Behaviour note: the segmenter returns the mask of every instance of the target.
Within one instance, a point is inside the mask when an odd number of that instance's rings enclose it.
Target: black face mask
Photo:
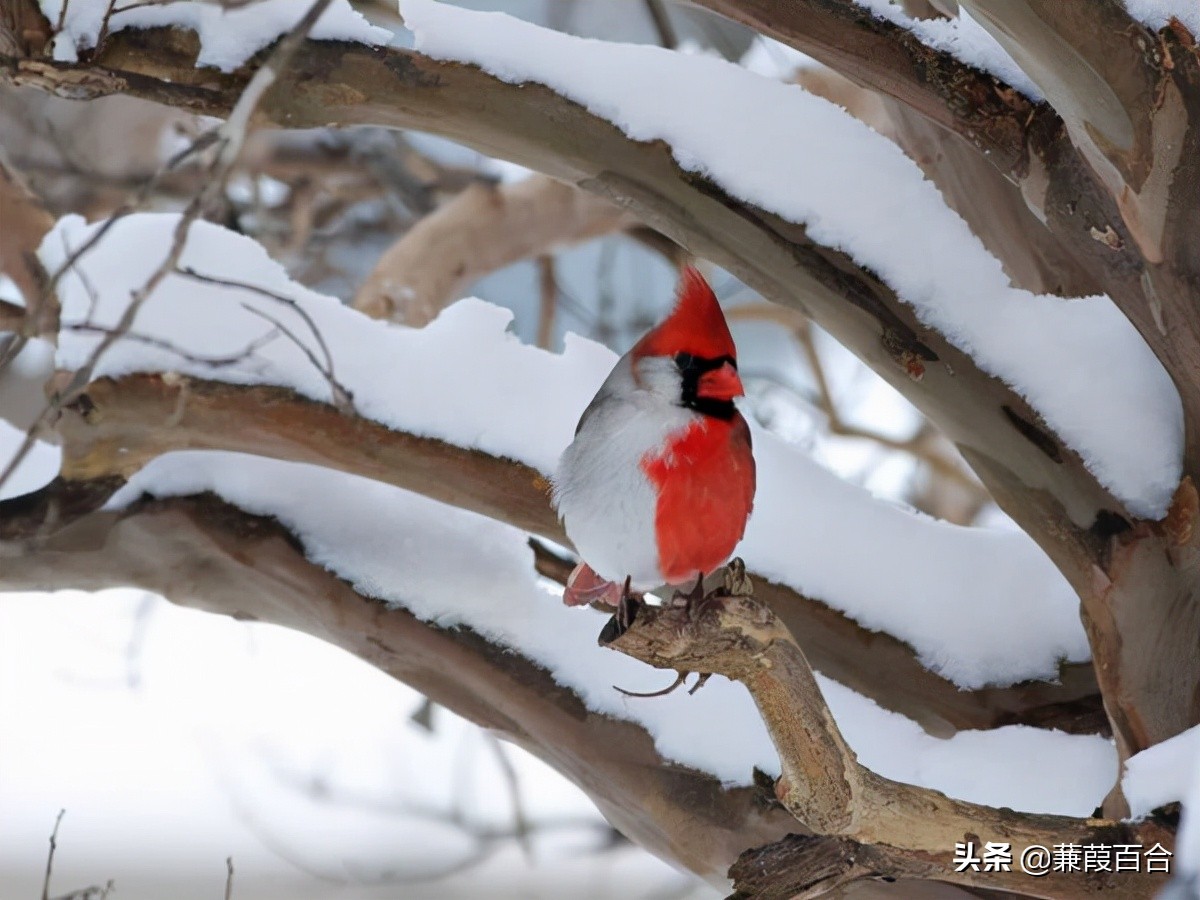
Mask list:
[[[736,411],[732,401],[698,396],[698,387],[701,376],[710,371],[717,370],[727,363],[737,370],[736,360],[732,356],[702,357],[682,352],[674,355],[674,361],[682,377],[681,405],[692,410],[723,420],[730,420]]]

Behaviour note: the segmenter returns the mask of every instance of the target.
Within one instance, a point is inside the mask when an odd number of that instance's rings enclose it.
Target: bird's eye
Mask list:
[[[684,352],[680,352],[675,355],[674,358],[675,363],[680,370],[685,370],[693,364],[694,358],[691,354]]]

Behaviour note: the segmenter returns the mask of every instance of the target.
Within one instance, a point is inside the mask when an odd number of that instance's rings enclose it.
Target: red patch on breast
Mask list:
[[[711,572],[727,561],[745,530],[755,491],[755,469],[749,429],[739,413],[728,421],[708,417],[698,420],[674,438],[663,452],[644,455],[640,465],[657,491],[656,530],[660,571],[668,583],[681,584],[694,580],[698,574]]]

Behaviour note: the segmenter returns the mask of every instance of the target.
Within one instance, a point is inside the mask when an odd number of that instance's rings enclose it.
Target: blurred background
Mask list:
[[[50,896],[137,898],[255,898],[499,897],[704,898],[722,895],[651,857],[613,831],[581,792],[542,763],[442,709],[355,658],[308,636],[174,607],[158,597],[130,591],[9,595],[0,600],[0,897],[40,897],[51,831],[61,810]],[[368,129],[253,134],[227,190],[204,216],[255,238],[302,283],[357,305],[383,253],[413,253],[481,205],[521,196],[532,173],[426,135]],[[1010,527],[950,446],[909,404],[826,335],[792,312],[766,303],[728,274],[708,268],[739,345],[748,414],[844,477],[884,498],[957,523]],[[444,301],[469,293],[510,309],[518,338],[556,352],[571,331],[624,351],[669,309],[680,255],[669,241],[615,214],[577,241],[550,242],[515,263],[486,253],[469,283],[452,285]],[[210,122],[134,100],[116,97],[78,105],[40,92],[0,89],[0,150],[55,216],[78,212],[92,221],[110,214]],[[852,104],[853,92],[813,62],[725,20],[663,0],[497,0],[459,5],[502,10],[564,32],[720,55],[773,78],[790,79]],[[0,382],[0,458],[5,460],[38,410],[51,360],[49,348],[34,340]],[[164,178],[146,208],[177,211],[191,198],[206,170],[198,164]],[[57,472],[57,450],[42,444],[0,496],[32,491]],[[390,1],[353,4],[373,21],[407,37]],[[0,298],[16,299],[16,286],[0,277]],[[391,309],[392,317],[420,325],[419,315]]]

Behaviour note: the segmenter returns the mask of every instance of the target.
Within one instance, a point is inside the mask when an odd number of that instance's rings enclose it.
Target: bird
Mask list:
[[[581,416],[571,443],[563,452],[552,480],[552,501],[581,561],[567,579],[563,600],[569,606],[597,603],[618,608],[618,617],[628,601],[658,587],[696,584],[690,596],[699,597],[704,576],[727,562],[743,535],[753,506],[757,478],[749,427],[733,401],[745,393],[738,371],[736,347],[715,294],[696,267],[683,268],[673,308],[667,318],[637,341],[619,360]]]

